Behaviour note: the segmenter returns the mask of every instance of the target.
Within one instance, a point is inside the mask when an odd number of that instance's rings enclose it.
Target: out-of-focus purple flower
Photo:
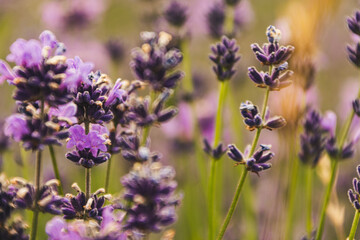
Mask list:
[[[281,32],[273,26],[269,26],[267,29],[266,34],[268,38],[269,43],[265,43],[262,48],[256,43],[251,45],[251,47],[257,59],[261,64],[266,65],[278,65],[283,63],[287,61],[291,56],[294,50],[294,46],[281,46],[279,45],[279,41],[281,36]]]
[[[67,138],[68,136],[67,130],[62,127],[59,122],[55,122],[50,118],[48,114],[44,114],[42,121],[40,118],[40,109],[38,103],[32,104],[23,104],[18,106],[20,113],[14,114],[7,118],[5,123],[4,130],[5,135],[11,137],[16,141],[23,142],[23,147],[28,150],[30,149],[35,150],[39,149],[43,149],[45,145],[53,145],[51,144],[61,145],[59,140]]]
[[[123,45],[119,40],[115,39],[109,39],[105,44],[105,49],[106,49],[108,54],[113,62],[118,63],[122,61],[124,57],[125,53],[125,49]]]
[[[23,222],[21,218],[16,218],[12,223],[0,226],[0,239],[17,240],[29,240],[29,234],[28,236],[26,229],[27,231],[28,225],[27,224]]]
[[[27,127],[27,123],[26,116],[22,114],[14,114],[9,117],[6,120],[4,128],[4,132],[6,136],[11,137],[15,140],[15,141],[20,142],[24,136],[30,133],[30,129]]]
[[[122,155],[125,160],[132,162],[143,162],[147,161],[154,162],[158,161],[160,158],[159,154],[155,152],[151,152],[149,148],[148,147],[140,146],[140,141],[138,136],[133,134],[129,135],[125,133],[124,133],[117,138],[119,148],[122,150]]]
[[[242,164],[245,165],[246,169],[257,174],[262,171],[270,168],[272,164],[268,163],[266,163],[274,157],[274,153],[273,152],[269,152],[271,148],[271,145],[268,145],[260,144],[260,148],[251,156],[247,159],[248,151],[248,147],[243,154],[235,145],[232,144],[227,147],[229,148],[228,155],[232,160],[236,161],[236,165]]]
[[[332,126],[331,120],[328,121],[323,119],[317,111],[313,110],[308,110],[303,126],[304,126],[304,133],[300,135],[300,148],[299,157],[301,161],[305,164],[311,165],[312,167],[316,166],[325,148],[325,144],[327,140],[327,133],[329,130],[331,124]]]
[[[98,132],[99,129],[92,130],[87,134],[85,134],[85,129],[80,125],[73,125],[69,130],[70,136],[67,144],[67,148],[71,148],[75,147],[76,149],[66,154],[66,158],[74,162],[87,168],[90,168],[94,166],[102,163],[106,161],[110,158],[110,154],[106,153],[107,149],[106,145],[109,144],[109,140],[106,138],[102,132]]]
[[[16,194],[16,189],[14,189],[6,178],[4,174],[1,174],[0,177],[0,226],[3,226],[9,218],[12,212],[15,208],[13,201]]]
[[[204,145],[203,149],[205,153],[206,153],[213,158],[213,159],[218,160],[225,154],[226,150],[227,149],[223,148],[223,144],[221,143],[216,146],[217,147],[212,148],[210,144],[206,138],[204,138],[203,141]]]
[[[32,39],[28,41],[23,39],[19,39],[12,44],[10,48],[11,54],[8,55],[7,60],[13,62],[17,65],[11,70],[5,62],[1,61],[0,64],[0,81],[8,80],[9,83],[16,86],[16,89],[13,98],[20,101],[32,101],[32,102],[43,99],[48,105],[52,106],[65,104],[72,100],[73,96],[67,89],[62,87],[66,77],[65,73],[67,66],[65,62],[66,58],[63,54],[64,52],[64,48],[63,44],[57,41],[53,33],[49,31],[44,31],[40,36],[40,41]]]
[[[355,47],[351,46],[352,45],[347,45],[347,51],[349,60],[357,67],[359,68],[360,66],[360,42],[358,43],[357,43]]]
[[[223,3],[221,2],[216,2],[209,10],[209,11],[206,16],[207,19],[207,23],[210,35],[214,38],[220,38],[223,34],[224,32],[223,27],[224,29],[225,15],[225,7]]]
[[[169,90],[164,90],[150,107],[149,104],[149,99],[147,98],[143,100],[137,99],[130,107],[130,111],[128,114],[128,118],[133,121],[139,126],[144,127],[142,126],[147,126],[158,123],[159,124],[166,122],[174,117],[178,113],[177,109],[173,107],[169,107],[164,109],[165,105],[165,101],[168,99],[172,92]],[[152,113],[150,113],[150,108],[151,106]]]
[[[355,99],[352,103],[354,113],[359,117],[360,117],[360,99]]]
[[[135,48],[132,52],[132,60],[130,65],[139,80],[149,83],[152,86],[153,90],[160,92],[167,88],[175,88],[176,84],[184,75],[182,71],[172,71],[182,60],[182,53],[177,49],[167,49],[168,45],[172,38],[170,34],[161,31],[158,35],[152,32],[143,32],[141,35],[143,42],[142,48]]]
[[[101,223],[102,219],[102,213],[105,208],[104,206],[105,200],[110,198],[110,195],[98,196],[106,191],[104,189],[100,189],[93,193],[90,198],[86,202],[85,194],[79,187],[75,182],[72,186],[73,190],[74,189],[79,193],[75,196],[71,194],[66,194],[66,198],[61,208],[63,214],[65,219],[94,219]]]
[[[271,91],[278,91],[292,84],[292,82],[289,78],[293,75],[293,71],[287,70],[288,66],[287,62],[286,62],[281,65],[277,67],[275,67],[271,73],[266,72],[266,73],[262,72],[264,71],[258,72],[255,67],[249,67],[248,70],[248,75],[252,81],[256,84],[257,87],[264,88],[269,87]]]
[[[355,34],[360,36],[360,11],[356,11],[353,17],[348,17],[347,19],[347,23],[350,30]]]
[[[236,54],[238,53],[236,52],[240,49],[239,48],[236,44],[236,40],[235,39],[231,39],[231,40],[224,36],[221,41],[215,45],[211,46],[211,50],[213,54],[209,56],[210,60],[215,63],[215,66],[213,66],[213,70],[217,76],[218,81],[223,81],[230,80],[233,75],[235,74],[235,70],[233,68],[236,62],[240,60],[240,56]]]
[[[75,231],[71,231],[68,227],[68,224],[63,218],[59,217],[53,217],[46,225],[45,231],[49,238],[47,239],[52,240],[65,240],[69,239],[76,240],[83,240],[83,239],[79,234],[79,233]]]
[[[177,184],[173,179],[175,175],[175,170],[171,167],[164,167],[158,162],[155,163],[135,164],[132,171],[123,177],[121,181],[125,188],[124,199],[132,204],[126,209],[127,213],[127,219],[123,229],[134,229],[142,231],[152,231],[156,232],[175,222],[176,219],[175,208],[179,203],[179,197],[174,194]]]
[[[44,22],[52,28],[54,29],[69,30],[80,30],[85,28],[97,20],[99,20],[100,16],[104,11],[106,7],[106,1],[88,0],[77,0],[57,1],[53,0],[46,3],[43,7],[43,12],[42,17]]]
[[[34,210],[36,208],[43,212],[52,214],[57,215],[61,214],[60,208],[64,202],[63,198],[57,195],[57,191],[56,189],[59,184],[58,180],[53,179],[48,181],[43,185],[42,185],[39,190],[37,195],[34,185],[28,183],[24,180],[19,178],[15,178],[11,180],[17,189],[16,194],[14,199],[14,203],[17,208]]]
[[[360,211],[360,202],[359,204],[360,196],[360,180],[359,182],[358,178],[354,178],[353,181],[353,189],[349,189],[348,192],[348,194],[349,200],[355,209],[356,211]],[[360,165],[358,165],[356,169],[357,171],[358,176],[360,177]]]
[[[84,86],[88,86],[92,84],[91,80],[87,77],[91,72],[92,71],[94,66],[92,63],[88,62],[84,62],[80,59],[81,58],[77,56],[73,59],[67,59],[68,68],[66,72],[67,77],[66,78],[63,84],[70,90],[75,91],[82,83]]]
[[[164,16],[168,23],[176,27],[180,27],[183,26],[187,19],[187,7],[183,4],[180,2],[176,0],[171,0],[171,1],[166,8],[164,12]]]
[[[75,115],[76,115],[77,109],[77,105],[72,102],[60,106],[56,108],[57,107],[51,107],[48,112],[50,118],[54,120],[52,121],[59,122],[60,125],[65,126],[71,126],[77,123],[77,119]]]

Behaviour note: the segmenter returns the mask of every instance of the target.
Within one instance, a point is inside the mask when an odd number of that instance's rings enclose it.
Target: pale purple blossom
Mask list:
[[[89,80],[88,76],[91,72],[94,66],[92,63],[88,62],[83,62],[80,57],[77,56],[73,59],[69,59],[66,61],[68,65],[68,68],[66,72],[67,77],[66,78],[63,84],[69,89],[71,90],[75,90],[79,85],[83,83],[85,85],[91,85],[91,81]]]
[[[25,67],[33,67],[38,65],[42,63],[43,58],[42,53],[42,47],[39,41],[33,39],[26,41],[28,40],[22,39],[18,39],[12,44],[10,48],[11,54],[8,55],[6,59],[10,62],[13,62],[18,65]]]
[[[24,115],[20,114],[14,114],[9,117],[6,120],[4,128],[4,132],[6,136],[11,137],[16,141],[18,142],[21,141],[23,136],[29,134],[30,132],[29,128],[27,127],[27,123],[26,118]]]
[[[121,88],[121,87],[123,83],[121,80],[122,79],[118,79],[115,84],[113,88],[110,91],[107,99],[105,103],[105,106],[113,105],[117,100],[121,101],[123,100],[123,96],[127,96],[125,95],[126,91],[122,89]]]

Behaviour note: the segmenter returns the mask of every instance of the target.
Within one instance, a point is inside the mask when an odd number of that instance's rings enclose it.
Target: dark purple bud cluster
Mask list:
[[[327,140],[328,131],[322,127],[322,118],[318,112],[310,109],[307,113],[305,120],[303,124],[304,132],[300,136],[300,148],[299,157],[302,162],[306,164],[310,165],[314,167],[316,166],[322,154],[325,149],[325,145]]]
[[[11,85],[15,85],[16,89],[13,98],[20,101],[36,101],[42,99],[50,106],[57,106],[65,104],[69,102],[73,99],[73,95],[68,90],[65,82],[67,66],[66,62],[66,58],[63,54],[64,50],[63,44],[57,41],[55,36],[50,31],[44,31],[40,36],[40,41],[34,39],[27,41],[23,39],[19,39],[10,46],[11,53],[7,58],[8,62],[13,62],[17,65],[12,69],[4,62],[0,60],[0,80],[7,80]]]
[[[359,179],[355,178],[354,177],[352,184],[353,182],[353,189],[349,189],[348,192],[348,196],[351,203],[355,209],[355,210],[360,211],[360,205],[359,201],[360,197],[360,183]],[[360,179],[360,165],[358,165],[356,169],[357,169],[357,173]]]
[[[123,158],[131,162],[143,162],[147,161],[154,162],[158,161],[160,159],[160,155],[159,154],[155,152],[151,152],[149,148],[142,146],[140,146],[140,141],[138,136],[133,134],[131,135],[123,134],[120,138],[119,140]]]
[[[360,42],[358,42],[355,47],[354,47],[350,45],[347,46],[347,50],[349,59],[356,67],[360,67]],[[350,30],[353,34],[360,36],[360,11],[356,11],[355,16],[353,17],[348,17],[347,19],[347,23]]]
[[[135,122],[138,126],[142,127],[147,126],[154,124],[160,124],[165,122],[169,120],[174,117],[178,113],[177,109],[173,107],[169,107],[165,109],[163,109],[165,105],[165,101],[170,97],[171,91],[167,90],[162,92],[153,104],[152,106],[149,106],[149,99],[147,98],[143,100],[135,99],[131,107],[130,112],[128,115],[129,119]],[[150,113],[151,109],[153,111]]]
[[[107,195],[98,196],[101,194],[105,193],[105,189],[100,189],[93,193],[90,198],[86,202],[85,194],[75,182],[72,186],[73,190],[74,189],[79,193],[75,196],[71,194],[66,194],[64,202],[61,208],[63,214],[65,219],[94,219],[101,223],[102,219],[102,213],[105,208],[104,204],[105,200],[109,200],[111,196]]]
[[[105,44],[105,49],[106,49],[111,60],[116,63],[120,63],[123,59],[126,51],[123,44],[118,40],[116,39],[109,39]]]
[[[164,12],[164,16],[168,23],[176,27],[182,27],[186,21],[188,17],[187,11],[187,7],[183,4],[180,2],[176,0],[172,0],[166,8]]]
[[[245,103],[241,103],[240,109],[241,115],[245,118],[244,121],[246,128],[250,131],[252,131],[258,128],[265,128],[269,130],[271,130],[281,128],[285,126],[286,125],[286,121],[283,117],[279,116],[275,116],[271,118],[269,116],[270,114],[268,109],[266,109],[265,119],[262,119],[258,110],[257,106],[253,105],[251,101],[246,101]]]
[[[325,148],[329,155],[330,156],[334,158],[338,158],[340,160],[351,158],[354,156],[355,150],[354,141],[351,141],[344,146],[343,146],[341,150],[339,148],[337,145],[336,137],[335,136],[331,136],[327,141],[325,145]]]
[[[182,60],[182,53],[177,49],[168,49],[169,42],[173,39],[170,34],[163,32],[157,34],[153,32],[143,32],[141,36],[144,43],[140,48],[133,49],[132,54],[132,60],[130,65],[138,78],[140,80],[150,84],[154,91],[160,92],[168,88],[173,89],[179,80],[183,77],[184,73],[180,71],[174,71],[174,69]]]
[[[256,43],[251,45],[251,47],[258,61],[263,65],[279,65],[287,61],[291,56],[294,50],[294,46],[281,46],[280,47],[279,42],[281,35],[281,33],[279,29],[277,29],[273,26],[269,26],[267,29],[266,33],[269,42],[264,44],[262,48]]]
[[[89,75],[89,79],[92,84],[81,84],[77,89],[76,97],[74,102],[77,106],[77,114],[78,122],[81,123],[86,121],[92,123],[96,123],[100,124],[108,122],[113,119],[113,114],[111,110],[112,105],[119,101],[126,100],[126,95],[122,89],[120,89],[122,81],[118,80],[112,89],[110,85],[111,81],[105,74],[101,74],[100,72],[96,72]]]
[[[58,180],[53,179],[48,181],[43,185],[40,188],[37,195],[36,193],[34,185],[31,184],[20,178],[14,178],[12,181],[15,187],[17,188],[16,195],[14,199],[14,203],[17,208],[34,210],[36,208],[42,212],[57,215],[61,214],[60,208],[65,200],[57,194],[57,187],[59,184]]]
[[[354,113],[358,116],[360,117],[360,99],[355,99],[352,103]]]
[[[130,207],[126,208],[127,214],[127,220],[124,226],[124,229],[134,229],[146,232],[151,231],[156,232],[175,222],[176,218],[175,207],[179,204],[180,198],[174,194],[177,184],[173,179],[175,175],[175,170],[171,167],[164,167],[158,162],[153,163],[136,163],[133,168],[133,170],[122,178],[122,183],[125,188],[124,199],[130,203]]]
[[[236,62],[240,60],[240,56],[237,55],[239,48],[236,44],[236,39],[230,39],[224,36],[220,42],[212,46],[211,50],[213,54],[209,56],[210,60],[216,64],[213,66],[213,70],[217,76],[217,79],[220,81],[230,80],[235,73],[236,72],[233,68]]]
[[[269,87],[271,91],[278,91],[292,84],[292,82],[289,78],[293,75],[293,71],[287,70],[288,66],[287,62],[286,62],[281,65],[277,67],[275,67],[271,73],[271,74],[267,72],[262,72],[264,71],[258,72],[255,67],[249,67],[248,70],[248,75],[252,81],[256,84],[257,87],[264,88]]]
[[[262,171],[270,168],[272,164],[268,163],[266,163],[274,157],[274,153],[273,152],[269,152],[271,148],[271,145],[265,145],[261,144],[260,147],[251,157],[247,158],[248,153],[249,155],[249,145],[243,154],[235,145],[229,145],[228,148],[229,148],[228,155],[232,160],[236,161],[236,165],[242,164],[245,165],[247,170],[253,172],[257,174]]]
[[[18,218],[16,218],[12,223],[4,226],[2,224],[0,227],[0,239],[13,240],[29,240],[29,236],[26,232],[26,230],[28,227],[28,225],[24,223],[22,219]]]
[[[73,151],[66,153],[66,158],[73,162],[86,168],[92,168],[92,167],[105,162],[110,158],[110,154],[107,151],[107,145],[111,144],[107,137],[107,133],[106,128],[99,125],[92,125],[92,129],[86,135],[85,130],[81,125],[73,125],[69,130],[70,135],[67,144],[67,148],[76,148]]]
[[[13,202],[13,200],[16,195],[16,189],[12,186],[11,186],[9,182],[6,178],[4,174],[1,174],[0,177],[0,226],[3,226],[5,223],[9,218],[12,212],[15,208],[15,206]]]
[[[218,160],[225,154],[226,150],[226,148],[223,148],[223,144],[222,143],[218,144],[219,145],[214,148],[212,148],[210,144],[206,138],[204,140],[203,138],[204,147],[203,149],[205,153],[206,153],[213,158],[213,159]]]
[[[213,38],[218,39],[222,36],[224,32],[223,27],[225,20],[225,6],[224,4],[220,2],[216,2],[209,10],[206,16],[207,20],[208,31]]]
[[[7,118],[5,123],[4,130],[5,135],[12,137],[15,141],[23,143],[23,147],[28,150],[30,149],[36,151],[34,150],[43,149],[47,145],[61,145],[60,140],[68,138],[68,133],[65,127],[60,122],[64,122],[56,116],[53,117],[49,114],[45,113],[41,117],[41,111],[38,101],[32,104],[20,103],[18,109],[19,113],[14,114]],[[62,119],[65,120],[66,123],[66,119]]]

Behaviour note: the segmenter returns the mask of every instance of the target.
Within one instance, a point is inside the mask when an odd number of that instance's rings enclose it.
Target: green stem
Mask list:
[[[226,6],[226,12],[225,27],[225,31],[228,36],[232,36],[234,33],[234,25],[235,7],[233,6]]]
[[[181,48],[183,55],[183,62],[182,60],[183,69],[185,73],[184,79],[182,80],[182,84],[184,92],[187,94],[192,94],[193,92],[193,87],[191,67],[191,61],[190,54],[189,41],[190,40],[185,37],[181,40]]]
[[[330,197],[335,181],[337,170],[338,165],[339,157],[332,159],[331,158],[332,164],[330,181],[328,185],[325,197],[320,215],[320,220],[319,225],[316,236],[315,240],[320,240],[322,237],[323,232],[324,228],[325,218],[326,212]],[[341,152],[344,145],[351,126],[351,124],[355,114],[352,110],[345,125],[344,130],[339,143],[339,148]],[[360,90],[358,96],[358,98],[360,94]]]
[[[148,135],[149,137],[151,125],[148,125],[144,127],[143,130],[141,144],[141,146],[145,146],[147,141]],[[150,93],[149,108],[149,113],[153,112],[152,111],[152,107],[153,103],[156,99],[157,96],[155,91],[151,91]]]
[[[218,240],[222,239],[226,231],[228,225],[233,215],[235,209],[237,205],[241,191],[245,181],[248,172],[245,168],[244,171],[240,178],[239,182],[236,189],[235,194],[229,209],[222,226],[218,235],[217,240]],[[252,156],[255,151],[262,129],[261,127],[257,129],[257,130],[253,140],[251,149],[249,153],[248,157]],[[270,90],[269,86],[266,90],[265,96],[264,98],[263,107],[261,115],[262,119],[264,119],[268,102]],[[271,74],[272,67],[270,67],[269,71]]]
[[[214,239],[214,234],[215,206],[215,189],[216,169],[218,164],[216,159],[212,158],[210,168],[208,198],[209,196],[208,207],[208,224],[209,236],[208,236],[210,240]],[[214,149],[220,143],[222,135],[223,116],[222,115],[224,104],[226,98],[226,94],[229,82],[228,79],[220,82],[219,94],[217,110],[215,126],[214,142],[213,143]]]
[[[353,221],[352,226],[350,231],[349,236],[347,240],[353,240],[355,236],[359,220],[360,216],[360,212],[357,210],[356,210]]]
[[[248,170],[246,169],[245,168],[240,178],[236,189],[235,194],[229,209],[223,224],[217,238],[217,240],[221,240],[222,239],[224,235],[228,225],[231,219],[237,205],[240,195],[242,189],[248,173]]]
[[[336,159],[331,159],[332,162],[331,167],[331,174],[330,181],[327,187],[326,193],[322,208],[320,218],[319,225],[315,239],[318,240],[322,239],[323,230],[324,230],[325,217],[327,208],[330,198],[333,187],[335,181],[337,170],[338,160]]]
[[[42,151],[39,149],[37,153],[35,164],[35,206],[33,212],[33,214],[32,227],[30,240],[36,240],[38,221],[39,213],[38,204],[37,204],[39,197],[39,193],[41,178],[40,180],[41,172],[41,165],[42,155]],[[44,99],[41,100],[40,113],[40,118],[41,124],[42,124],[44,117]]]
[[[105,187],[105,191],[108,192],[109,192],[109,182],[110,178],[111,164],[112,156],[111,156],[108,161],[107,169],[106,174]]]
[[[287,215],[286,226],[285,235],[285,239],[291,239],[292,237],[293,228],[294,224],[294,215],[296,196],[298,179],[299,167],[299,160],[293,157],[293,161],[290,174],[291,177],[290,182],[288,197]],[[297,152],[293,150],[289,152]],[[293,145],[295,144],[290,144]]]
[[[306,227],[309,240],[310,238],[311,240],[312,229],[313,231],[312,218],[312,194],[313,176],[313,168],[310,166],[304,166],[307,168],[306,171],[306,198],[307,206],[306,223]]]
[[[61,180],[57,163],[56,158],[55,152],[53,146],[51,145],[49,145],[49,150],[52,163],[54,172],[56,178],[59,182],[58,191],[60,195],[63,195],[63,191],[62,184]]]

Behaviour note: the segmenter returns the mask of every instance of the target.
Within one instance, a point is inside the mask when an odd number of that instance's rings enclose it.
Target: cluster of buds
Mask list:
[[[347,50],[349,59],[356,67],[360,67],[360,42],[358,42],[355,47],[354,47],[350,45],[347,46]],[[356,16],[347,18],[347,23],[349,28],[352,33],[358,36],[360,36],[360,11],[356,11],[355,15]]]
[[[99,222],[101,222],[103,218],[102,217],[103,210],[105,209],[104,202],[105,204],[105,200],[109,200],[112,197],[109,194],[100,196],[98,195],[105,193],[105,190],[101,188],[91,195],[89,199],[86,201],[85,193],[81,191],[80,187],[75,183],[72,186],[73,189],[77,191],[77,195],[75,196],[71,194],[66,194],[64,200],[61,210],[63,214],[65,219],[94,219]]]
[[[164,17],[169,24],[179,28],[183,26],[188,18],[187,7],[180,2],[176,0],[172,0],[166,8],[164,12]]]
[[[253,172],[257,174],[262,171],[270,168],[272,164],[268,163],[266,163],[274,157],[274,153],[270,152],[271,146],[272,145],[265,145],[261,144],[260,147],[252,156],[248,157],[250,149],[250,144],[245,150],[243,154],[235,145],[229,145],[228,148],[229,148],[228,155],[230,158],[236,162],[236,166],[241,164],[245,165],[247,170]]]
[[[215,45],[210,48],[213,54],[209,56],[210,60],[216,64],[213,66],[213,70],[215,73],[219,81],[223,81],[230,80],[236,71],[233,69],[236,62],[240,60],[240,56],[237,55],[239,48],[236,44],[236,40],[231,38],[231,40],[224,36],[221,41]]]
[[[355,178],[353,180],[353,189],[349,189],[348,192],[348,196],[351,203],[355,209],[355,210],[360,211],[360,205],[359,201],[360,197],[360,183],[359,179]],[[356,169],[357,169],[357,173],[360,178],[360,165],[358,165]]]
[[[259,128],[264,128],[270,130],[277,129],[285,126],[286,125],[286,121],[283,117],[279,116],[275,116],[270,118],[270,114],[268,109],[266,109],[266,111],[264,119],[262,119],[257,106],[252,104],[252,102],[248,101],[245,102],[240,105],[240,110],[241,114],[244,118],[244,122],[248,130],[252,131]]]

